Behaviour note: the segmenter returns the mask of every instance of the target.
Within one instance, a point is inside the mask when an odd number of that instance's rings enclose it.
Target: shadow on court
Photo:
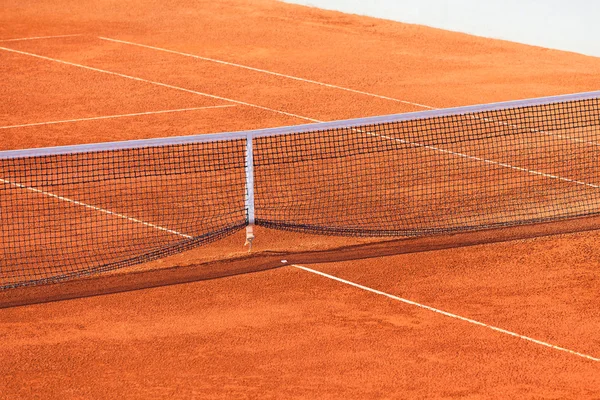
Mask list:
[[[53,284],[19,288],[0,291],[0,308],[5,308],[124,292],[147,289],[156,287],[208,280],[264,271],[282,267],[288,264],[312,264],[347,261],[404,254],[431,251],[555,235],[596,230],[600,229],[600,216],[595,216],[555,222],[521,226],[425,237],[397,239],[317,251],[283,252],[263,251],[240,257],[203,263],[102,276],[80,279]]]

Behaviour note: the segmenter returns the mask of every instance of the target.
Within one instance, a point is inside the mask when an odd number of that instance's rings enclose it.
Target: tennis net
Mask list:
[[[600,91],[502,103],[253,131],[0,152],[0,289],[59,281],[150,261],[209,243],[253,225],[300,232],[353,236],[415,236],[509,226],[599,214],[600,210]]]

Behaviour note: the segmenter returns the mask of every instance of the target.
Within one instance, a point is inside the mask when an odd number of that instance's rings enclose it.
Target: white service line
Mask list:
[[[214,106],[209,106],[190,108],[177,109],[145,112],[126,114],[93,117],[74,119],[54,121],[22,124],[18,125],[0,126],[0,129],[6,129],[27,127],[36,126],[56,124],[80,122],[85,121],[98,120],[119,118],[141,116],[159,114],[193,111],[199,110],[223,108],[235,107],[235,105],[218,105]]]
[[[249,66],[225,61],[172,50],[158,47],[141,44],[132,42],[104,37],[98,37],[99,39],[118,43],[136,46],[189,57],[220,64],[244,69],[271,75],[322,86],[350,92],[358,94],[365,95],[382,99],[406,104],[426,109],[437,109],[433,107],[417,103],[390,97],[377,94],[354,89],[341,86],[295,76]]]
[[[31,40],[46,39],[57,38],[72,37],[81,36],[81,34],[70,34],[66,35],[60,35],[48,36],[28,37],[22,38],[4,39],[0,39],[0,42],[5,42],[22,41]]]
[[[465,317],[422,304],[362,285],[328,274],[307,267],[296,265],[291,265],[292,267],[314,274],[348,285],[379,295],[410,305],[414,306],[439,314],[455,319],[482,327],[504,334],[549,348],[574,355],[591,361],[600,362],[600,358],[555,345],[494,326],[469,318]]]
[[[188,235],[177,231],[144,221],[132,217],[95,206],[69,198],[28,186],[0,178],[0,182],[15,187],[53,198],[57,200],[62,201],[84,207],[85,208],[123,219],[155,229],[189,239],[193,239],[193,236]]]
[[[119,73],[70,62],[40,55],[33,53],[22,51],[4,47],[0,47],[0,50],[16,53],[63,64],[77,67],[93,71],[138,81],[189,93],[242,105],[250,107],[264,110],[287,116],[312,122],[323,122],[318,120],[290,113],[275,109],[224,97],[197,91],[176,86],[160,82],[154,81]]]

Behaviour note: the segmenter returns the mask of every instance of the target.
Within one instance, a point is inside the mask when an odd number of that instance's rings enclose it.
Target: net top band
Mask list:
[[[70,154],[88,153],[132,149],[169,146],[232,140],[241,140],[249,138],[264,137],[322,131],[406,121],[475,113],[498,110],[504,110],[600,98],[600,91],[585,92],[512,101],[439,109],[371,117],[298,125],[245,131],[158,138],[76,145],[0,151],[0,159],[9,159]]]

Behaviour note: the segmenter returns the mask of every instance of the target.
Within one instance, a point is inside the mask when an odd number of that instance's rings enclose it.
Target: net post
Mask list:
[[[246,155],[245,159],[246,189],[246,197],[245,204],[247,212],[246,240],[244,245],[249,247],[249,253],[252,249],[252,243],[255,237],[253,231],[255,220],[254,181],[254,170],[253,147],[253,135],[249,132],[246,137]]]

